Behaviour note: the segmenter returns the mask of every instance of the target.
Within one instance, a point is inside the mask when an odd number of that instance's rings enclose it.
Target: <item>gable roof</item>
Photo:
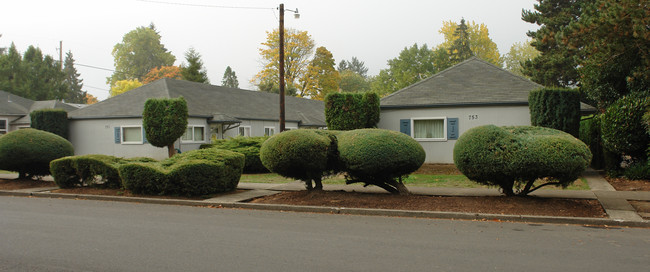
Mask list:
[[[406,107],[429,107],[475,105],[496,105],[500,104],[527,105],[529,91],[544,87],[523,77],[518,76],[476,57],[472,57],[464,61],[415,84],[409,86],[381,99],[381,108]]]
[[[76,110],[69,113],[69,119],[95,119],[118,118],[141,118],[145,101],[150,98],[174,98],[183,96],[187,102],[189,116],[207,118],[214,122],[245,120],[258,120],[279,121],[279,99],[278,94],[238,89],[193,82],[164,78],[114,97],[105,100],[81,109]],[[299,122],[304,126],[325,126],[324,105],[322,101],[286,96],[285,101],[285,121]]]

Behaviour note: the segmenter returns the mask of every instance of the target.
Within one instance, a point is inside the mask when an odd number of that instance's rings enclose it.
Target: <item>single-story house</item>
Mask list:
[[[150,98],[175,98],[181,96],[188,102],[188,125],[186,133],[175,143],[175,147],[182,152],[199,148],[200,144],[209,143],[212,138],[221,139],[239,136],[261,136],[279,133],[279,98],[278,94],[238,89],[166,78],[158,80],[122,94],[69,113],[70,125],[69,135],[76,155],[91,154],[103,154],[124,157],[137,157],[142,156],[160,159],[167,157],[167,149],[152,146],[147,142],[142,125],[142,114],[146,100]],[[320,101],[287,96],[285,100],[285,125],[286,129],[311,128],[321,128],[326,126],[324,114],[324,103]]]
[[[421,144],[425,150],[427,163],[453,163],[453,148],[458,137],[467,130],[477,126],[492,124],[499,126],[531,125],[528,103],[529,92],[544,87],[523,77],[518,76],[476,57],[467,60],[396,92],[381,99],[381,113],[378,127],[402,132],[411,136]],[[595,108],[581,103],[581,112],[595,111]]]
[[[62,109],[68,112],[81,108],[78,104],[71,104],[55,100],[37,101],[25,98],[0,90],[0,135],[22,128],[26,128],[30,127],[31,121],[30,114],[32,111],[44,109]]]

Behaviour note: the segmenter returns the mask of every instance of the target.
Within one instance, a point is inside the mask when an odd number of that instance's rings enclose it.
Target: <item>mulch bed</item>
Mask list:
[[[0,190],[15,190],[32,188],[51,187],[57,187],[55,183],[51,181],[36,180],[28,179],[10,179],[8,180],[4,179],[0,179]]]
[[[606,180],[618,191],[650,191],[650,181],[646,180],[628,180],[627,178],[613,177],[609,177],[605,176]]]
[[[602,218],[607,216],[598,200],[566,199],[553,199],[530,197],[457,197],[430,196],[412,195],[405,196],[395,195],[362,193],[335,191],[297,191],[295,192],[285,192],[252,200],[251,203],[280,204],[316,206],[327,206],[353,208],[364,208],[435,211],[501,214],[579,217],[593,217]]]

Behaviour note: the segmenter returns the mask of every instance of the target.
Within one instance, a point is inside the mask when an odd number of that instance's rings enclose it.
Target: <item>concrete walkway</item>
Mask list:
[[[216,206],[282,210],[379,215],[406,216],[466,219],[502,219],[506,220],[521,219],[514,221],[590,224],[639,226],[650,227],[650,220],[644,220],[636,211],[628,201],[632,200],[643,201],[650,201],[650,191],[616,191],[599,173],[592,169],[588,169],[583,174],[591,190],[587,191],[547,189],[535,191],[530,195],[547,198],[584,199],[598,199],[610,219],[605,220],[582,218],[583,219],[543,217],[516,215],[501,215],[460,214],[439,212],[356,209],[329,207],[309,207],[282,205],[250,204],[246,202],[254,198],[276,194],[283,191],[300,191],[305,190],[304,184],[298,181],[284,184],[260,183],[240,183],[237,188],[243,192],[225,194],[201,201],[168,200],[145,198],[136,198],[93,196],[70,196],[97,199],[147,202],[163,204],[170,204]],[[411,193],[419,195],[444,196],[497,196],[502,195],[497,188],[488,189],[484,188],[452,188],[408,186]],[[364,187],[360,185],[326,185],[323,190],[336,191],[377,193],[388,193],[384,190],[374,186]],[[48,197],[65,197],[60,194],[49,193],[53,188],[36,188],[7,191],[0,191],[0,195],[26,195]],[[11,179],[16,178],[17,174],[0,174],[1,179]],[[51,177],[45,177],[44,180],[51,180]]]

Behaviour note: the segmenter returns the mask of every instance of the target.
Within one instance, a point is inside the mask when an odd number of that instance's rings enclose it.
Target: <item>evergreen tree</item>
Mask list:
[[[63,71],[65,75],[64,81],[68,88],[68,94],[65,99],[66,102],[75,103],[86,103],[86,96],[87,92],[82,91],[83,84],[83,80],[79,78],[80,74],[79,74],[74,66],[73,54],[70,51],[66,53],[66,58],[64,62],[64,66]]]
[[[463,18],[458,26],[455,31],[454,34],[455,39],[452,45],[449,49],[450,58],[453,64],[461,62],[473,56],[474,55],[470,47],[470,39],[467,26]]]
[[[208,84],[210,83],[209,78],[208,80],[207,72],[203,66],[203,62],[201,59],[201,55],[193,49],[195,48],[191,48],[185,53],[185,57],[187,62],[187,66],[181,66],[181,74],[183,79],[188,81],[197,82]]]
[[[224,75],[222,81],[222,86],[233,88],[238,88],[239,86],[238,80],[235,71],[232,70],[230,66],[227,66],[226,71],[225,69]]]
[[[533,39],[531,45],[541,52],[539,56],[523,63],[523,73],[533,81],[546,86],[570,87],[577,86],[580,78],[576,68],[578,67],[575,49],[564,45],[558,38],[562,37],[564,32],[571,23],[576,21],[580,18],[584,5],[591,2],[593,0],[537,0],[540,2],[534,5],[535,11],[527,10],[522,10],[522,20],[540,26],[538,30],[534,31],[530,31],[526,34]]]
[[[338,71],[341,72],[348,70],[352,71],[358,74],[364,78],[367,78],[367,73],[368,69],[363,61],[359,61],[356,57],[352,57],[351,61],[342,60],[339,64],[337,68]]]
[[[26,76],[20,71],[21,69],[22,57],[16,48],[13,42],[6,54],[0,55],[0,89],[8,92],[16,94],[19,87],[17,86],[21,76]]]

